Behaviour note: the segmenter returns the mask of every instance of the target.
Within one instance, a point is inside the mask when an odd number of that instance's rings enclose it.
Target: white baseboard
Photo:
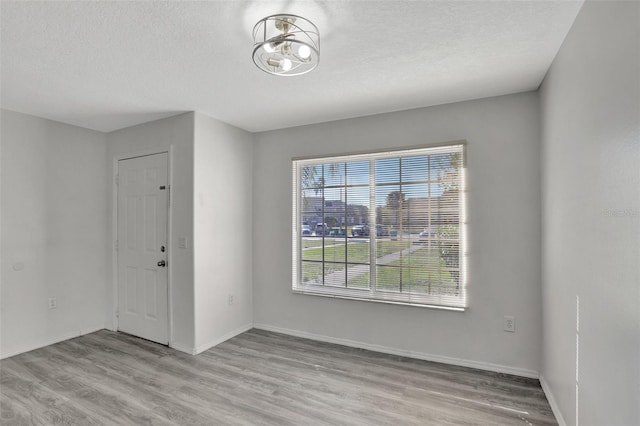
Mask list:
[[[282,328],[265,324],[254,324],[254,328],[281,333],[303,338],[369,350],[388,354],[429,361],[484,370],[530,378],[538,378],[538,372],[531,370],[508,366],[451,357],[431,354],[401,349],[378,345],[357,341],[310,333],[302,331]]]
[[[249,323],[242,326],[226,334],[207,343],[202,345],[198,345],[195,349],[194,355],[201,353],[209,349],[218,345],[223,342],[232,338],[253,328],[253,324]]]
[[[31,342],[26,344],[22,344],[17,347],[12,349],[7,352],[2,351],[0,355],[0,359],[8,358],[17,355],[61,342],[67,340],[98,331],[104,329],[104,325],[100,325],[56,336],[42,338],[36,342]]]
[[[542,375],[540,373],[539,379],[541,386],[546,396],[553,413],[555,416],[559,426],[568,426],[564,419],[557,403],[549,385]]]
[[[187,354],[191,355],[195,355],[196,353],[195,349],[191,347],[181,345],[181,344],[171,342],[170,341],[169,346],[170,347],[181,352],[187,353]]]

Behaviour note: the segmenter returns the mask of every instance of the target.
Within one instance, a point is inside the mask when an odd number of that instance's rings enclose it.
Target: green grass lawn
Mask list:
[[[368,263],[370,259],[369,246],[369,240],[350,240],[345,244],[345,239],[339,239],[325,238],[325,261],[345,262],[345,247],[347,247],[347,257],[346,261],[352,263]],[[411,241],[407,240],[400,240],[396,241],[386,240],[379,240],[377,243],[377,257],[379,258],[411,247]],[[322,260],[322,239],[317,239],[303,239],[303,247],[302,260]]]
[[[323,243],[323,241],[321,237],[314,238],[310,237],[306,237],[302,239],[302,246],[303,250],[305,248],[322,247]]]
[[[344,239],[325,239],[324,256],[324,261],[335,262],[345,262],[345,251],[347,256],[346,261],[356,263],[369,263],[369,246],[368,241],[352,241],[345,243]],[[323,260],[323,248],[320,239],[320,245],[315,245],[318,241],[309,241],[314,245],[310,245],[308,249],[302,251],[302,260],[314,260],[318,261]]]
[[[430,293],[446,293],[456,290],[455,278],[435,247],[431,249],[424,246],[413,246],[415,250],[383,265],[379,264],[376,271],[378,288],[393,291]],[[364,241],[350,241],[346,244],[344,239],[332,239],[326,238],[324,252],[324,275],[337,271],[344,270],[345,254],[347,263],[368,264],[370,259],[368,240]],[[322,281],[322,264],[308,261],[323,261],[323,249],[321,245],[315,245],[323,240],[308,239],[311,248],[302,251],[303,264],[302,269],[303,281],[315,280]],[[400,240],[396,241],[380,240],[377,244],[377,257],[379,261],[385,256],[393,254],[412,247],[411,240]],[[369,288],[369,271],[355,277],[348,282],[348,287],[363,288]]]

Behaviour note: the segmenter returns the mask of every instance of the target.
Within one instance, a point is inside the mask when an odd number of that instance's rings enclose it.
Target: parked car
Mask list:
[[[335,228],[331,228],[328,235],[330,236],[339,237],[345,237],[346,235],[346,229],[342,228],[338,228],[334,227]]]
[[[389,231],[387,227],[387,226],[379,224],[377,225],[376,226],[376,236],[378,237],[387,236],[389,235]]]
[[[425,228],[424,228],[422,232],[420,232],[419,237],[421,241],[425,241],[425,242],[429,239],[434,238],[436,235],[437,231],[435,226],[430,226]]]
[[[365,237],[369,236],[369,229],[368,225],[357,225],[352,227],[351,232],[352,236],[357,237]]]
[[[389,231],[389,235],[391,239],[392,240],[397,240],[398,238],[398,231],[396,229],[392,229]]]
[[[302,227],[301,232],[302,236],[311,236],[312,234],[311,227],[308,225],[302,225]]]
[[[369,236],[370,230],[368,225],[356,225],[351,229],[352,236]],[[389,236],[389,230],[387,226],[378,224],[376,226],[376,236],[378,237]]]
[[[322,236],[327,234],[329,230],[329,228],[327,224],[325,223],[318,223],[317,225],[316,223],[315,234],[317,236]]]

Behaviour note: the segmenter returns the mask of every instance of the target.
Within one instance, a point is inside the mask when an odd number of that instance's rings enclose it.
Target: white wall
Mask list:
[[[256,135],[254,150],[253,204],[254,208],[254,322],[260,327],[281,329],[411,354],[535,376],[539,368],[541,336],[540,239],[540,163],[539,106],[537,92],[512,95],[268,132]],[[465,313],[293,294],[291,290],[291,157],[329,154],[460,140],[468,140],[469,297],[470,307]],[[507,333],[502,331],[504,315],[515,315],[516,333]]]
[[[106,261],[108,248],[107,225],[106,139],[104,134],[89,130],[6,110],[1,110],[1,207],[2,211],[1,234],[2,255],[1,262],[1,356],[5,357],[104,328],[104,299],[108,273]],[[56,297],[57,309],[48,309],[48,297]]]
[[[107,136],[108,149],[109,197],[109,245],[113,240],[113,205],[114,183],[113,176],[115,160],[124,156],[165,151],[172,147],[173,151],[171,160],[171,206],[170,231],[171,242],[168,248],[170,279],[170,303],[172,307],[171,346],[187,352],[193,352],[195,343],[194,285],[193,270],[194,266],[193,247],[193,204],[194,172],[193,163],[194,113],[184,114],[111,132]],[[105,320],[108,328],[113,329],[114,300],[113,295],[113,258],[110,244],[108,269],[110,274]],[[186,237],[187,245],[186,249],[178,247],[179,237]]]
[[[588,1],[584,5],[542,85],[541,91],[543,155],[543,313],[544,349],[541,373],[548,387],[550,397],[568,425],[599,425],[622,426],[640,424],[640,177],[640,2],[594,2]],[[578,419],[576,413],[576,297],[580,297]]]
[[[194,226],[196,346],[196,351],[201,352],[252,326],[252,174],[252,134],[195,112],[194,177]],[[229,305],[229,295],[233,295],[233,303]]]

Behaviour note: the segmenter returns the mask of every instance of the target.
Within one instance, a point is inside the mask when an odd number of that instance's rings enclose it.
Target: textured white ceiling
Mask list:
[[[97,130],[109,131],[191,110],[195,110],[249,131],[261,131],[537,89],[581,6],[583,1],[295,1],[255,1],[167,2],[65,2],[1,1],[1,107]],[[319,67],[308,75],[286,78],[271,76],[257,69],[251,61],[252,44],[251,29],[258,19],[281,11],[301,15],[316,23],[321,33],[321,59]]]

